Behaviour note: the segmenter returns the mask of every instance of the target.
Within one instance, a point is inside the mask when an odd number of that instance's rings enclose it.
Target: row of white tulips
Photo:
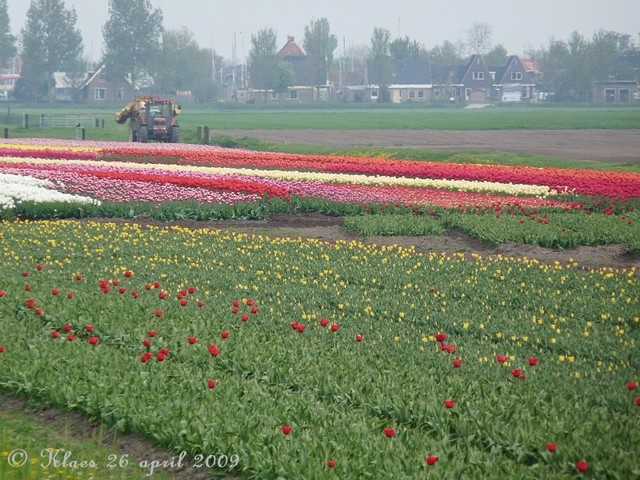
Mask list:
[[[98,204],[98,201],[89,197],[68,194],[55,190],[56,186],[50,181],[37,179],[32,177],[8,174],[0,174],[0,208],[5,209],[10,209],[15,207],[16,202],[24,201],[45,202],[57,201],[58,202],[91,203]]]

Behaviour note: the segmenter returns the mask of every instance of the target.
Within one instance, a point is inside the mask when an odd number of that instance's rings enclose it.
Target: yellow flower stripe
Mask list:
[[[35,145],[13,144],[8,144],[4,143],[0,146],[3,148],[6,148],[22,150],[34,150],[39,151],[43,150],[54,151],[61,151],[84,152],[100,152],[103,148],[93,147],[86,147],[64,146],[57,146]]]

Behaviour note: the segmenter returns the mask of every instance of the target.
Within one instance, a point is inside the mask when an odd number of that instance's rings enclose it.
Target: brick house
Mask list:
[[[593,82],[592,91],[592,99],[594,103],[619,104],[626,104],[639,103],[640,97],[638,86],[638,82],[634,80],[609,80]]]
[[[135,92],[130,82],[124,78],[120,81],[115,82],[107,79],[106,69],[104,64],[94,72],[88,72],[80,83],[79,89],[81,101],[92,104],[118,104],[124,102],[129,102],[134,96]]]
[[[452,85],[456,100],[460,103],[485,103],[495,97],[494,82],[491,72],[484,62],[480,55],[474,54],[469,59],[465,65],[455,68],[452,80]]]

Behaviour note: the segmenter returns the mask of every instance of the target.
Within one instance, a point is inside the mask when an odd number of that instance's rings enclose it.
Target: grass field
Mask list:
[[[551,130],[574,129],[640,129],[640,108],[609,108],[495,107],[483,109],[385,108],[303,109],[274,109],[270,110],[241,108],[229,109],[185,105],[180,121],[185,141],[194,141],[197,126],[206,125],[215,130],[254,129],[293,130],[297,129],[338,130],[526,130],[534,129]],[[10,114],[0,114],[0,128],[9,127],[11,136],[24,137],[75,138],[75,127],[44,129],[37,128],[41,113],[53,117],[61,117],[71,115],[94,116],[105,119],[105,129],[96,129],[91,125],[87,125],[88,134],[95,140],[127,140],[127,125],[116,125],[113,116],[120,106],[108,108],[70,107],[26,106],[12,105]],[[27,130],[20,127],[24,113],[29,113],[31,128]]]

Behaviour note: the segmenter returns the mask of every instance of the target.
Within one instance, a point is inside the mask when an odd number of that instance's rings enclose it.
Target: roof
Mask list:
[[[287,39],[287,43],[283,46],[279,53],[280,56],[287,57],[300,57],[304,58],[305,56],[304,52],[300,48],[295,42],[295,39],[293,35],[288,35]]]
[[[422,58],[404,58],[392,60],[392,72],[391,83],[395,85],[427,85],[432,83],[429,60]],[[370,59],[367,63],[368,79],[368,83],[372,85],[376,85],[381,83],[377,75],[377,71],[373,68],[373,63]]]

